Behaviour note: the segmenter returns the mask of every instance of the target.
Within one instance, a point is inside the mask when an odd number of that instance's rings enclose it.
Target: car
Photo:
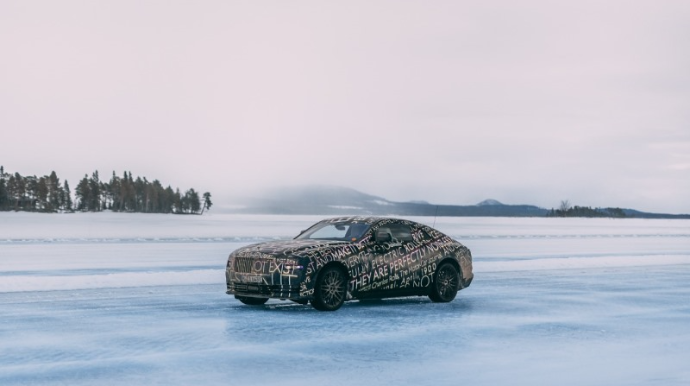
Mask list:
[[[470,250],[459,242],[429,226],[403,219],[358,216],[330,218],[320,221],[290,240],[264,242],[243,247],[232,252],[227,259],[226,270],[227,293],[247,305],[264,305],[270,298],[294,301],[301,304],[310,304],[319,311],[336,311],[345,301],[355,299],[377,299],[404,296],[427,296],[434,302],[449,302],[454,300],[458,291],[468,287],[474,278]]]

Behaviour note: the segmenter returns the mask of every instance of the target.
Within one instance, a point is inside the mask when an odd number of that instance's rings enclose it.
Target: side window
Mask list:
[[[442,236],[440,232],[432,228],[428,227],[423,227],[421,229],[425,235],[426,238],[430,240],[432,239],[436,239]]]
[[[309,238],[314,239],[344,239],[345,235],[348,228],[340,224],[330,224],[317,230],[310,234]]]
[[[394,224],[394,223],[386,225],[390,229],[393,239],[404,242],[410,241],[414,240],[413,239],[410,226],[403,224]]]

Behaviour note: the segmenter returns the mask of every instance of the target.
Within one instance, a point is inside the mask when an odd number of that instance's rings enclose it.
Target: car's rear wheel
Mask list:
[[[261,305],[265,304],[268,300],[268,298],[257,298],[253,297],[235,296],[235,298],[241,302],[246,305]]]
[[[433,302],[451,302],[457,295],[460,277],[458,271],[454,265],[450,263],[443,263],[438,269],[435,274],[434,279],[429,297]]]
[[[339,268],[335,266],[325,267],[319,275],[315,286],[314,295],[314,299],[310,302],[314,308],[320,311],[335,311],[341,307],[345,300],[347,279],[345,273]]]

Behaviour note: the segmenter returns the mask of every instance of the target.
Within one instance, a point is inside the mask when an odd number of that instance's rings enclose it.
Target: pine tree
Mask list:
[[[190,213],[198,213],[201,208],[200,198],[198,193],[193,188],[188,190],[185,194],[185,200],[187,204],[187,211]]]
[[[7,190],[6,181],[4,177],[4,175],[1,165],[0,167],[0,211],[4,211],[9,209],[9,198]]]
[[[209,192],[205,192],[203,195],[204,202],[203,205],[202,209],[201,214],[203,214],[204,210],[208,210],[211,208],[212,204],[211,199],[211,195]]]
[[[61,188],[60,184],[59,179],[54,171],[52,171],[48,178],[48,201],[48,211],[56,211],[60,206],[60,194]]]
[[[25,194],[22,200],[22,207],[24,210],[33,211],[39,209],[38,206],[39,199],[38,198],[38,179],[34,176],[24,176]]]
[[[169,184],[165,190],[165,205],[164,203],[165,212],[163,213],[174,213],[175,209],[175,193],[172,189],[170,185],[169,187]]]
[[[14,198],[15,202],[14,209],[16,211],[23,207],[23,203],[27,197],[25,197],[26,191],[26,184],[24,178],[20,174],[16,172],[12,180],[11,178],[10,183],[14,182],[13,184]]]
[[[143,212],[145,204],[145,196],[144,181],[139,177],[137,177],[133,184],[135,199],[134,211],[139,212]],[[130,176],[131,178],[131,173]]]
[[[151,186],[151,194],[153,195],[152,210],[157,213],[167,213],[164,202],[165,200],[165,191],[161,184],[158,180],[154,180]]]
[[[46,177],[40,177],[36,184],[36,193],[35,197],[36,201],[36,209],[43,211],[53,211],[52,207],[48,201],[48,197],[49,189]]]
[[[183,213],[184,207],[182,197],[180,193],[179,188],[177,188],[173,196],[173,212],[176,213]]]
[[[88,202],[87,207],[89,211],[101,211],[101,186],[98,171],[94,171],[91,178],[88,182],[90,195]]]
[[[137,207],[136,192],[131,172],[129,172],[127,183],[127,188],[126,207],[127,211],[133,211],[131,212],[137,211]]]
[[[76,205],[76,209],[81,211],[85,211],[89,210],[89,203],[92,202],[90,189],[89,180],[86,174],[83,179],[79,182],[75,190],[75,194],[77,201]]]
[[[72,212],[73,210],[73,205],[71,197],[71,191],[67,180],[65,180],[63,190],[64,197],[61,203],[61,206],[64,211]]]
[[[126,211],[128,203],[129,197],[129,183],[127,175],[127,172],[124,172],[123,178],[120,181],[120,200],[119,211]]]
[[[120,211],[121,209],[120,204],[121,206],[121,183],[120,179],[116,175],[115,171],[113,171],[111,179],[109,185],[109,195],[111,202],[111,209],[114,211]]]

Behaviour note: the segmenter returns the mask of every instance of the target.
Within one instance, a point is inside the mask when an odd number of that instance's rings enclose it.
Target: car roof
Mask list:
[[[342,222],[355,222],[371,224],[384,220],[390,220],[410,223],[414,223],[413,221],[390,217],[370,216],[345,216],[341,217],[336,217],[324,219],[319,222],[327,222],[331,223]]]

